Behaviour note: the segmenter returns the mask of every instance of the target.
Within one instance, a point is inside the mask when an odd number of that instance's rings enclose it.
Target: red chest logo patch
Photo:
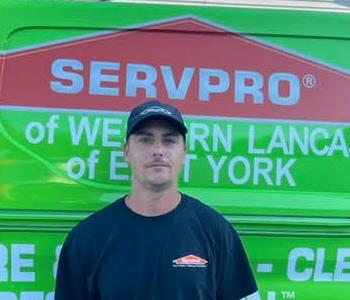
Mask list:
[[[173,266],[176,267],[207,267],[208,263],[208,261],[200,257],[191,254],[191,255],[184,256],[177,259],[173,260]]]

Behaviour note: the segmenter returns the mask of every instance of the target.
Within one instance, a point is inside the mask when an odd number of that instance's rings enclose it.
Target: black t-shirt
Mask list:
[[[55,300],[90,300],[94,299],[115,300],[238,300],[256,292],[257,288],[246,255],[239,238],[233,228],[221,215],[199,201],[186,195],[182,194],[181,202],[175,209],[164,215],[153,217],[146,217],[135,213],[128,208],[122,198],[84,220],[71,231],[62,248],[57,277]]]

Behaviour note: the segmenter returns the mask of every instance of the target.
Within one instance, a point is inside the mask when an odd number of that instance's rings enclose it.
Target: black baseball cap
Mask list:
[[[176,107],[161,102],[156,100],[143,103],[135,107],[131,112],[128,119],[127,126],[127,130],[126,139],[128,139],[131,134],[136,131],[141,123],[146,120],[151,119],[162,119],[170,121],[174,126],[176,126],[180,133],[185,137],[187,130],[180,112]]]

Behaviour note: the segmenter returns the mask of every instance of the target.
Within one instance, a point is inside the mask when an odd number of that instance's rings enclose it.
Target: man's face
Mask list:
[[[185,153],[185,148],[183,136],[178,131],[169,121],[163,120],[150,120],[145,122],[135,133],[131,134],[125,146],[124,153],[126,161],[130,164],[134,180],[145,188],[157,191],[161,191],[173,185],[177,185],[177,176],[184,161]]]

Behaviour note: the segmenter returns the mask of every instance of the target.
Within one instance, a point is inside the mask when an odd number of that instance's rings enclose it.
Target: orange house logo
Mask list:
[[[252,118],[346,122],[350,122],[350,72],[332,67],[250,36],[238,33],[201,19],[186,16],[170,20],[161,20],[154,24],[127,29],[103,32],[46,45],[39,45],[28,49],[0,52],[0,104],[6,106],[19,106],[97,110],[129,111],[137,104],[154,98],[177,106],[184,114]]]

